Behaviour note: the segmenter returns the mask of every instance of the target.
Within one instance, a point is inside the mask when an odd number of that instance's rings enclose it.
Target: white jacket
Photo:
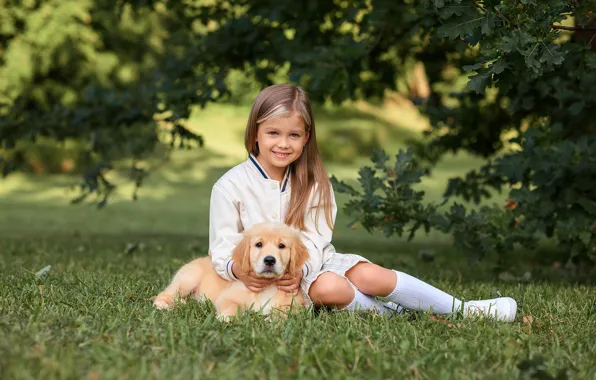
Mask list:
[[[232,272],[232,251],[242,238],[242,232],[255,224],[263,222],[283,222],[287,213],[290,200],[291,182],[287,171],[281,183],[270,178],[254,156],[250,155],[247,160],[231,169],[218,180],[213,187],[211,195],[209,225],[209,252],[216,271],[221,277],[227,280],[237,280]],[[324,262],[335,249],[331,243],[332,231],[326,222],[323,209],[319,213],[318,233],[315,227],[316,200],[313,199],[314,190],[310,197],[305,222],[308,231],[301,231],[301,238],[311,256],[303,268],[305,278],[319,272]],[[337,206],[332,192],[332,215],[334,224],[337,212]]]

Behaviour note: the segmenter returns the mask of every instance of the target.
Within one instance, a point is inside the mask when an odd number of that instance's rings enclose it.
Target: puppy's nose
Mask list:
[[[277,262],[276,261],[275,257],[271,256],[266,256],[263,260],[264,264],[267,265],[273,265]]]

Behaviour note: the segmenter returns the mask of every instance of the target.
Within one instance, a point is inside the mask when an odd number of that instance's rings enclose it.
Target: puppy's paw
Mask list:
[[[231,317],[229,315],[219,314],[217,315],[217,319],[221,322],[228,324],[231,322]]]
[[[154,299],[153,304],[156,309],[161,310],[166,310],[170,309],[173,306],[174,302],[174,298],[160,295]]]

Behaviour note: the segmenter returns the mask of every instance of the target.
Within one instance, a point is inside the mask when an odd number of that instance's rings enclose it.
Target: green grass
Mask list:
[[[470,320],[445,321],[429,315],[412,313],[390,319],[370,314],[358,315],[344,312],[308,311],[291,317],[286,321],[266,322],[257,315],[247,315],[227,326],[215,320],[213,305],[191,302],[167,313],[154,310],[150,300],[168,283],[175,269],[190,259],[207,254],[208,200],[212,183],[229,167],[244,159],[241,136],[247,110],[241,107],[218,106],[196,116],[191,125],[206,136],[206,147],[202,150],[177,153],[167,167],[151,175],[137,202],[130,201],[130,187],[122,186],[109,206],[100,212],[90,205],[69,206],[65,186],[77,180],[68,176],[38,177],[15,175],[0,182],[0,368],[1,379],[56,378],[126,379],[151,378],[392,378],[514,378],[520,375],[518,364],[530,358],[544,357],[545,370],[552,375],[564,368],[575,379],[596,377],[596,293],[593,287],[567,282],[552,265],[558,258],[546,249],[539,252],[513,252],[497,260],[494,256],[475,263],[453,251],[447,238],[434,233],[410,243],[344,227],[350,219],[340,211],[334,243],[339,251],[359,253],[384,266],[406,271],[464,299],[487,298],[500,294],[512,296],[519,302],[518,319],[512,324]],[[387,111],[372,113],[318,109],[318,130],[330,131],[349,124],[387,134],[383,143],[390,153],[415,134],[413,129],[392,120],[403,120]],[[431,178],[421,184],[431,201],[439,198],[447,178],[478,165],[478,161],[464,155],[446,159]],[[364,156],[350,163],[330,162],[329,171],[343,179],[354,180],[357,166],[367,162]],[[421,250],[435,251],[435,260],[429,263],[417,259]],[[515,279],[500,282],[498,274],[507,270]],[[36,273],[48,265],[52,266],[48,274],[37,279]],[[526,271],[532,274],[531,281],[521,279]],[[126,254],[131,243],[140,247]],[[338,196],[340,206],[347,198]]]
[[[596,349],[592,341],[596,331],[596,313],[592,288],[548,283],[523,284],[517,283],[501,284],[491,280],[471,281],[466,274],[476,270],[451,264],[448,258],[439,258],[436,264],[406,266],[410,272],[464,298],[491,297],[496,289],[520,300],[519,320],[512,324],[467,320],[447,322],[425,315],[412,314],[389,319],[373,315],[355,315],[344,312],[307,312],[293,316],[286,322],[266,322],[257,316],[247,315],[227,326],[215,320],[213,305],[191,302],[170,312],[160,312],[153,309],[149,299],[163,287],[180,264],[205,251],[206,240],[186,237],[145,237],[143,249],[127,255],[124,250],[130,238],[106,235],[92,237],[56,236],[51,238],[3,239],[2,246],[0,300],[0,365],[4,378],[88,378],[95,372],[101,378],[311,378],[318,376],[329,378],[365,377],[370,378],[418,377],[427,379],[446,378],[510,378],[517,375],[516,364],[527,358],[542,355],[550,372],[563,368],[569,369],[575,378],[589,378],[595,374]],[[398,256],[385,253],[376,246],[368,252],[370,257],[390,266],[404,268]],[[53,266],[47,276],[37,280],[34,272],[49,264]],[[523,315],[533,315],[532,323],[523,323]]]

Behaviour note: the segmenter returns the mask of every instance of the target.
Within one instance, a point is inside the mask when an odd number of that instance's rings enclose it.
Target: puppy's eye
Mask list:
[[[279,246],[280,249],[282,249],[286,247],[283,243],[280,243]]]
[[[262,246],[262,242],[257,242],[255,245],[256,247],[261,248]]]

